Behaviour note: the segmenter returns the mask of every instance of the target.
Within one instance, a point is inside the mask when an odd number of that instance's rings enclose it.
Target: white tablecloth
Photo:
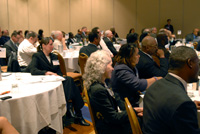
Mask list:
[[[11,91],[11,93],[4,95],[0,95],[0,97],[7,96],[12,96],[12,99],[8,99],[4,101],[0,100],[0,116],[6,117],[13,126],[22,134],[37,134],[39,130],[40,130],[46,126],[48,126],[56,131],[57,133],[62,134],[63,132],[62,117],[66,112],[66,102],[65,98],[62,84],[61,80],[54,78],[50,76],[33,76],[25,74],[21,74],[17,73],[18,74],[11,74],[10,76],[2,77],[4,81],[0,81],[0,91],[4,90]],[[13,83],[19,86],[13,90],[10,89]]]
[[[65,61],[65,65],[67,72],[72,72],[76,71],[80,72],[80,68],[78,64],[79,50],[75,50],[69,51],[68,50],[66,51],[65,49],[63,57]]]

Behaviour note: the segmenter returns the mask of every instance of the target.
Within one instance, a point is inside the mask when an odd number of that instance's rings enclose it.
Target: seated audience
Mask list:
[[[62,51],[67,49],[64,41],[64,44],[63,41],[63,35],[61,31],[55,31],[54,33],[54,37],[55,39],[53,43],[54,49],[55,50],[59,52],[60,54]]]
[[[24,31],[20,30],[17,32],[20,36],[18,43],[19,45],[24,39],[23,32]]]
[[[108,48],[103,39],[103,35],[102,37],[101,32],[99,28],[100,27],[94,27],[92,30],[92,32],[99,34],[100,38],[100,43],[99,43],[102,49],[110,53],[111,57],[113,57],[113,54],[112,53]]]
[[[82,37],[83,39],[82,34],[82,33],[81,29],[78,29],[78,32],[75,36],[75,37],[77,41],[78,42],[82,42],[83,41]]]
[[[0,119],[0,134],[19,134],[19,132],[10,124],[6,118],[1,116]]]
[[[39,29],[38,34],[38,41],[42,41],[40,40],[44,37],[43,30],[41,29]]]
[[[138,37],[140,36],[136,33],[130,33],[129,35],[128,33],[126,40],[127,38],[127,43],[132,43],[137,44],[137,47],[140,48]]]
[[[197,28],[196,27],[193,31],[193,33],[187,34],[186,37],[186,42],[193,42],[194,39],[197,38],[199,29]]]
[[[133,107],[138,107],[139,105],[140,92],[142,92],[154,82],[158,79],[162,78],[161,77],[157,78],[158,77],[154,77],[149,79],[139,79],[138,72],[136,66],[137,62],[138,63],[140,55],[138,54],[139,50],[136,45],[137,44],[126,44],[121,47],[119,52],[115,58],[115,61],[116,63],[114,67],[114,71],[112,73],[112,78],[111,80],[112,84],[112,88],[115,93],[116,97],[120,97],[123,101],[125,97],[129,97],[128,98]]]
[[[156,40],[157,38],[158,48],[158,49],[162,49],[164,51],[165,57],[165,58],[169,59],[170,53],[169,52],[165,47],[166,44],[167,46],[168,42],[168,38],[166,34],[158,34]]]
[[[114,46],[113,45],[112,41],[111,41],[113,37],[113,35],[111,31],[110,30],[106,30],[108,31],[105,31],[105,37],[103,39],[106,44],[108,48],[112,53],[114,56],[117,55],[117,52]]]
[[[199,64],[199,60],[195,51],[191,48],[184,46],[179,46],[181,47],[174,48],[170,56],[169,61],[169,72],[166,77],[156,82],[150,86],[146,93],[144,97],[144,101],[143,132],[145,134],[200,134],[200,130],[198,125],[197,112],[197,107],[199,107],[200,102],[196,101],[195,103],[191,100],[187,94],[187,83],[197,82],[198,80]]]
[[[20,67],[22,71],[26,71],[26,67],[28,66],[32,59],[32,55],[37,52],[36,44],[35,44],[37,41],[37,34],[35,32],[31,31],[29,31],[26,35],[26,39],[24,39],[21,43],[18,48],[18,60]]]
[[[164,52],[162,49],[158,49],[158,46],[156,41],[155,38],[154,38],[150,36],[146,36],[142,41],[142,49],[139,51],[140,59],[137,65],[136,66],[138,70],[140,79],[141,78],[150,78],[155,76],[159,76],[163,77],[167,74],[168,70],[168,61],[165,57]],[[154,61],[152,57],[154,54],[158,55],[158,56],[160,60],[160,68]]]
[[[157,35],[157,29],[158,28],[154,27],[152,28],[151,29],[150,36],[154,37],[155,39]]]
[[[33,55],[32,60],[27,70],[33,75],[52,75],[59,76],[57,75],[63,76],[62,72],[61,72],[58,60],[57,55],[51,53],[53,49],[54,46],[51,44],[53,44],[52,40],[48,37],[42,39],[39,47],[40,49],[38,52]],[[84,106],[84,103],[79,90],[76,86],[73,79],[70,77],[66,76],[64,82],[63,80],[63,85],[65,96],[67,103],[67,115],[69,115],[71,117],[75,117],[75,123],[78,123],[85,126],[89,126],[90,124],[86,122],[85,121],[82,116],[82,113],[80,109]],[[75,111],[76,116],[74,115],[73,110],[73,106]]]
[[[76,38],[75,40],[74,36],[72,32],[69,32],[69,37],[67,41],[67,46],[69,49],[69,45],[75,43],[76,43]]]
[[[0,47],[4,45],[9,39],[10,41],[9,32],[8,30],[3,30],[2,33],[2,35],[0,39]]]
[[[3,47],[6,48],[6,56],[7,62],[11,54],[11,52],[15,52],[17,55],[18,47],[18,42],[20,38],[20,34],[19,36],[18,32],[14,31],[11,36],[10,40],[5,43]]]
[[[82,38],[86,38],[87,39],[88,38],[87,33],[87,27],[85,26],[83,26],[81,30],[82,36]]]
[[[113,70],[112,64],[112,60],[108,52],[107,52],[103,50],[99,50],[91,54],[86,63],[85,69],[85,73],[83,76],[85,82],[84,84],[87,90],[88,90],[88,94],[93,112],[96,127],[98,134],[132,134],[128,117],[126,110],[123,110],[125,109],[120,107],[116,104],[120,102],[124,105],[124,101],[122,103],[119,98],[115,98],[112,90],[108,88],[105,82],[105,79],[109,79],[111,78],[111,74]],[[143,109],[141,108],[134,108],[138,115],[138,116],[142,116],[142,113]]]
[[[99,45],[100,39],[99,35],[96,33],[91,32],[88,37],[90,42],[91,43],[87,45],[89,46],[85,46],[80,49],[79,54],[83,53],[87,55],[89,57],[91,54],[92,53],[100,49],[97,47]]]
[[[112,33],[114,38],[119,38],[119,37],[116,31],[115,32],[115,27],[111,27],[113,28],[110,28],[110,30]]]

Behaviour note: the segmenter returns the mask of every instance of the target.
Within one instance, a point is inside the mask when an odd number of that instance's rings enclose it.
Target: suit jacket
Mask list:
[[[168,60],[165,58],[160,58],[160,67],[154,62],[152,58],[151,58],[140,50],[139,53],[140,57],[139,62],[136,66],[138,70],[139,74],[140,79],[141,78],[146,78],[144,79],[150,78],[156,76],[160,76],[164,77],[168,72]]]
[[[194,40],[194,34],[192,33],[188,34],[186,36],[186,42],[189,42]]]
[[[83,37],[81,36],[83,35],[77,34],[76,33],[75,37],[77,41],[77,42],[81,42]]]
[[[117,107],[117,103],[116,101],[109,93],[102,83],[100,83],[96,82],[91,85],[89,91],[88,89],[88,94],[93,112],[97,130],[98,132],[98,134],[112,134],[110,133],[116,134],[120,134],[125,133],[123,134],[131,133],[130,128],[130,126],[128,116],[126,111],[119,112]]]
[[[172,25],[170,25],[167,24],[163,27],[171,31],[173,35],[174,29]]]
[[[45,75],[46,72],[49,71],[56,73],[61,76],[63,75],[60,69],[60,66],[58,65],[53,65],[53,60],[58,60],[57,55],[56,55],[52,53],[50,53],[51,64],[48,60],[45,55],[42,51],[40,51],[38,52],[34,54],[33,54],[31,63],[29,65],[27,69],[28,72],[31,72],[32,75]]]
[[[131,69],[131,68],[124,64],[117,64],[116,66],[115,64],[114,70],[112,73],[111,82],[112,80],[112,88],[115,93],[116,97],[119,96],[120,96],[121,100],[124,100],[125,97],[129,97],[128,98],[133,107],[138,107],[139,105],[138,100],[139,102],[140,95],[139,97],[140,93],[137,91],[144,91],[147,87],[147,80],[143,79],[139,79],[136,75],[136,70]]]
[[[6,42],[3,47],[6,48],[6,58],[8,59],[10,56],[12,51],[17,53],[18,49],[17,45],[16,47],[14,43],[13,45],[13,42],[10,40]]]
[[[80,49],[79,54],[82,53],[84,53],[89,57],[91,54],[92,53],[100,49],[98,48],[97,47],[97,46],[93,44],[89,44],[88,46],[85,46]]]
[[[198,127],[197,114],[197,110],[196,106],[188,96],[186,92],[182,83],[177,79],[169,74],[166,77],[152,84],[152,85],[147,91],[144,97],[144,102],[143,123],[143,130],[144,134],[200,134],[200,130]]]
[[[103,38],[103,39],[106,44],[108,48],[113,54],[114,56],[117,55],[117,52],[114,46],[113,47],[113,43],[106,37]]]

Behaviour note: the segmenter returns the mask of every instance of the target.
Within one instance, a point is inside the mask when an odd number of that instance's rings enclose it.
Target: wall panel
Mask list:
[[[135,28],[136,30],[136,23],[137,19],[136,14],[136,0],[127,0],[119,1],[121,0],[117,0],[115,1],[114,2],[114,24],[116,31],[118,34],[120,38],[126,38],[127,33],[128,33],[131,28]]]
[[[8,22],[9,24],[8,15],[8,10],[7,5],[8,7],[7,0],[0,0],[0,26],[2,30],[7,29],[9,30],[9,27]]]
[[[75,34],[76,34],[78,29],[83,28],[81,27],[85,26],[89,29],[91,29],[91,0],[70,0],[70,31],[74,33]]]
[[[142,29],[144,28],[159,27],[159,19],[160,21],[159,14],[159,0],[137,0],[137,12],[136,10],[137,14],[137,29],[136,33],[137,31],[140,35]]]
[[[174,34],[177,34],[177,30],[179,30],[183,29],[183,20],[182,22],[183,16],[183,0],[175,0],[177,1],[171,0],[160,0],[160,28],[165,27],[163,26],[167,24],[167,19],[171,18],[170,19],[172,20],[171,23],[173,25],[174,29]],[[183,30],[182,32],[184,32]]]
[[[29,29],[29,24],[28,26],[29,19],[28,8],[27,4],[28,6],[28,1],[24,0],[8,0],[8,7],[9,17],[8,15],[9,19],[9,29],[11,34],[14,30],[21,30],[25,31],[25,30]]]
[[[49,19],[50,29],[50,33],[53,30],[60,30],[66,32],[68,32],[70,27],[69,24],[69,0],[49,0]]]
[[[109,28],[113,26],[113,7],[114,9],[113,4],[113,0],[92,0],[92,27],[96,27],[96,26],[100,27],[100,29],[105,31],[106,30],[111,29]]]
[[[200,24],[199,9],[200,1],[198,0],[193,0],[189,1],[187,0],[183,0],[184,3],[183,4],[184,11],[183,14],[183,19],[184,31],[184,35],[189,34],[187,33],[192,33],[192,30],[195,28],[200,28]]]

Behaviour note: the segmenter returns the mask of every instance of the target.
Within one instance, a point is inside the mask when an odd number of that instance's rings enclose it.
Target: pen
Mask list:
[[[6,91],[0,94],[1,95],[2,95],[10,93],[10,91]]]

